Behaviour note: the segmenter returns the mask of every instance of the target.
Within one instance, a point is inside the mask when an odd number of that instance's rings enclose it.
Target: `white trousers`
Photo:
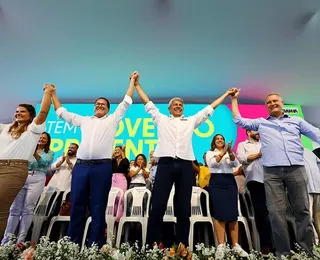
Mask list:
[[[4,237],[1,243],[2,245],[8,242],[8,234],[15,234],[19,224],[19,229],[17,233],[17,242],[24,242],[28,231],[32,223],[34,210],[36,206],[38,200],[40,196],[43,191],[45,184],[46,177],[44,173],[40,172],[35,172],[33,175],[29,174],[25,183],[24,187],[19,192],[10,208],[10,213],[7,224]]]

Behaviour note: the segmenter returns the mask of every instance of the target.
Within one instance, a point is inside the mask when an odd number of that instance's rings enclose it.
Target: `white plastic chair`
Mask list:
[[[49,225],[47,233],[47,235],[45,236],[50,237],[51,232],[54,224],[56,222],[70,222],[70,216],[61,216],[60,215],[56,216],[52,217],[52,218]],[[70,192],[70,189],[69,189],[65,191],[64,191],[61,204],[62,205],[65,200],[66,202],[67,196]]]
[[[247,220],[242,214],[240,205],[240,201],[238,198],[238,214],[239,214],[238,218],[238,222],[242,223],[244,226],[247,240],[250,252],[253,248],[252,242],[249,226]]]
[[[246,189],[245,192],[240,194],[240,198],[242,201],[245,207],[248,217],[247,217],[251,225],[252,241],[254,249],[258,251],[259,252],[261,251],[260,244],[260,239],[256,224],[254,207],[253,206],[251,198],[251,195],[248,189]]]
[[[118,247],[120,246],[121,238],[123,227],[126,222],[137,222],[141,224],[142,228],[142,245],[145,245],[146,241],[147,227],[149,212],[151,193],[146,187],[136,187],[126,191],[124,197],[124,212],[125,216],[123,216],[120,220],[117,234],[116,245]],[[131,212],[129,216],[127,215],[128,199],[128,194],[132,194],[132,203]],[[143,204],[145,193],[148,196],[145,210]]]
[[[192,251],[193,249],[194,225],[198,222],[210,223],[212,228],[213,235],[215,242],[216,246],[217,245],[217,241],[215,236],[214,233],[214,227],[212,218],[210,213],[209,202],[209,195],[207,191],[199,187],[193,187],[192,191],[191,202],[191,212],[190,223],[189,242],[189,246]],[[201,203],[201,194],[204,194],[206,199],[206,206],[207,216],[204,216],[203,213]],[[208,234],[205,235],[206,244],[209,244],[208,238]],[[207,233],[208,231],[205,227],[205,232]]]
[[[51,187],[45,187],[44,190],[41,195],[34,212],[33,221],[33,226],[31,238],[31,241],[37,243],[40,237],[40,235],[43,223],[47,220],[51,213],[53,209],[55,203],[60,193],[60,190],[55,187],[49,186]]]
[[[173,187],[172,190],[171,190],[167,204],[167,206],[164,217],[163,218],[163,222],[171,222],[176,223],[176,218],[174,214],[174,197],[175,191]]]
[[[106,210],[106,216],[105,214],[108,231],[107,238],[107,243],[112,246],[112,236],[110,236],[115,234],[115,224],[117,217],[119,209],[121,206],[121,202],[123,199],[123,190],[120,189],[115,187],[112,187],[109,192],[107,205]],[[82,248],[84,248],[88,232],[89,227],[92,221],[92,217],[89,217],[86,222],[86,223],[83,236],[82,244]],[[119,195],[119,200],[117,206],[117,208],[115,208],[116,200]]]

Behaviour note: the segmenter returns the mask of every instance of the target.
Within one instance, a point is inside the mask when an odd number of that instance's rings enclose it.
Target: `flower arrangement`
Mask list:
[[[155,245],[151,248],[145,247],[139,247],[138,243],[131,245],[128,243],[124,243],[118,248],[111,247],[110,245],[104,245],[100,250],[95,244],[91,247],[86,247],[80,250],[79,246],[75,244],[67,236],[56,242],[52,242],[46,237],[42,237],[37,245],[29,242],[17,244],[15,238],[11,237],[8,243],[0,247],[0,260],[133,260],[137,259],[142,260],[214,260],[215,247],[206,247],[203,243],[195,245],[195,250],[192,252],[182,244],[176,245],[166,249],[161,245]],[[284,260],[306,260],[310,259],[298,246],[296,252],[292,252],[290,256],[281,258]],[[266,259],[262,254],[255,251],[250,252],[249,259],[259,260]],[[232,249],[228,248],[225,259],[230,260],[234,260],[241,259],[232,254]],[[314,254],[320,257],[320,245],[314,245]],[[277,259],[273,254],[268,254],[267,259],[272,260]]]

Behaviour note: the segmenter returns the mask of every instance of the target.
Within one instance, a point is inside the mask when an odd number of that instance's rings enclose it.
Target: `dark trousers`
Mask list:
[[[276,249],[278,255],[285,255],[289,254],[291,249],[290,242],[290,238],[287,220],[288,196],[295,220],[297,235],[297,242],[305,251],[311,255],[314,240],[314,236],[309,209],[309,200],[308,196],[306,174],[304,166],[280,166],[276,167],[264,167],[264,180],[267,204],[274,242]]]
[[[271,237],[271,228],[268,214],[269,214],[266,203],[266,198],[264,184],[256,181],[251,181],[247,183],[247,187],[250,192],[255,215],[256,223],[258,232],[259,232],[261,248],[272,248]]]
[[[194,174],[191,161],[166,157],[161,157],[159,161],[154,186],[152,193],[151,206],[151,210],[148,222],[147,239],[147,244],[152,246],[154,242],[159,243],[161,238],[163,219],[167,205],[167,203],[173,184],[175,184],[174,209],[175,215],[177,219],[176,230],[176,236],[175,241],[178,245],[180,242],[187,246],[188,244],[189,229],[190,223],[189,217],[191,216],[191,207],[190,203],[192,192],[192,187],[194,179]]]
[[[90,210],[92,219],[88,247],[95,243],[100,247],[105,243],[104,238],[105,229],[106,225],[105,220],[105,214],[109,191],[111,187],[112,171],[112,167],[111,162],[107,162],[100,164],[90,165],[80,164],[76,163],[73,169],[71,187],[71,216],[68,233],[74,243],[81,244],[86,220],[86,211],[90,202]]]

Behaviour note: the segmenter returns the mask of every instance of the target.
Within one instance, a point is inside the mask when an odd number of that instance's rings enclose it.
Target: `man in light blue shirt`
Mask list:
[[[291,250],[288,226],[286,218],[287,201],[286,196],[288,195],[295,219],[297,234],[297,243],[313,258],[312,249],[314,242],[314,236],[309,209],[308,194],[306,180],[306,171],[304,166],[303,149],[301,141],[301,134],[305,135],[316,142],[320,142],[320,130],[299,117],[291,117],[283,113],[283,101],[279,94],[275,93],[269,94],[266,98],[266,105],[269,112],[269,118],[264,118],[250,119],[242,118],[239,112],[237,99],[240,91],[239,88],[231,98],[234,121],[238,126],[251,130],[258,131],[261,138],[262,152],[263,156],[262,161],[264,172],[264,180],[267,203],[272,231],[276,249],[278,255],[289,255]]]

